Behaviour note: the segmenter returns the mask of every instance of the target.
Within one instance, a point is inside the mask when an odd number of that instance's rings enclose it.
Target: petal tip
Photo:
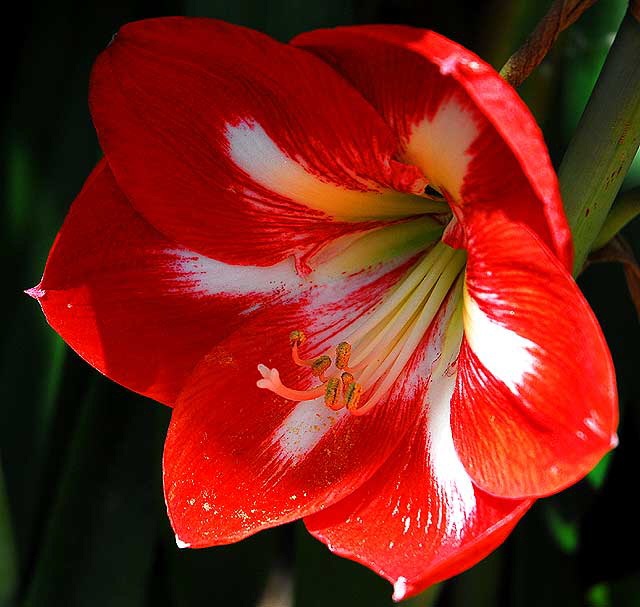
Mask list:
[[[610,443],[609,445],[610,449],[615,449],[619,444],[619,439],[618,434],[614,432],[611,436]]]
[[[41,299],[45,295],[46,291],[41,288],[41,282],[39,284],[29,289],[24,290],[23,292],[28,295],[37,300]]]
[[[192,545],[191,544],[183,541],[179,538],[177,534],[176,533],[175,538],[176,544],[179,549],[183,549],[188,548]]]
[[[401,601],[406,596],[407,592],[407,579],[403,576],[399,576],[393,585],[393,592],[392,599],[395,601]]]

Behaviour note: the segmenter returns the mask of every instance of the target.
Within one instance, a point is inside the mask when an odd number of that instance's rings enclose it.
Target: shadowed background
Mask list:
[[[445,1],[409,0],[193,0],[130,0],[91,4],[62,0],[56,3],[26,1],[14,6],[18,16],[5,25],[4,79],[10,92],[2,98],[2,239],[4,317],[0,369],[0,606],[186,607],[223,604],[266,607],[391,606],[391,586],[363,567],[332,555],[298,523],[264,532],[235,545],[196,551],[177,549],[165,514],[161,482],[161,456],[170,410],[106,380],[68,349],[46,323],[37,304],[21,292],[39,281],[49,248],[69,206],[100,154],[87,107],[87,83],[92,62],[123,22],[150,17],[178,14],[215,17],[253,27],[284,41],[305,30],[350,23],[401,23],[431,28],[467,46],[499,69],[541,16],[547,4],[536,0]],[[585,481],[557,496],[537,503],[501,549],[475,568],[406,603],[423,606],[637,606],[640,602],[640,524],[634,494],[640,457],[640,328],[626,291],[621,267],[601,264],[591,268],[579,279],[605,330],[617,367],[621,406],[621,445]],[[520,91],[541,125],[557,166],[590,92],[625,9],[624,0],[602,0],[561,37],[553,51]],[[639,225],[624,230],[638,254]],[[636,160],[626,186],[640,184],[640,165]]]

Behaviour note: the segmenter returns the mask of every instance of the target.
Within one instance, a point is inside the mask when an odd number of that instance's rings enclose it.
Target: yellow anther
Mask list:
[[[340,378],[335,377],[328,380],[326,384],[325,394],[324,398],[325,400],[325,404],[330,408],[334,410],[338,410],[344,406],[339,398]]]
[[[339,369],[345,369],[348,365],[350,357],[351,351],[351,345],[347,342],[340,342],[336,348],[336,353],[335,366]]]
[[[357,409],[361,397],[362,391],[362,386],[357,383],[353,382],[347,387],[344,399],[348,409],[351,411],[353,411]]]
[[[303,344],[306,340],[306,335],[300,330],[295,330],[290,333],[289,337],[290,343],[293,347],[294,344],[299,346]]]
[[[343,372],[341,376],[342,383],[343,389],[343,394],[347,395],[346,394],[348,388],[354,381],[354,377],[351,373],[347,372]]]
[[[324,355],[319,357],[312,362],[311,367],[312,374],[317,377],[321,377],[326,370],[331,366],[332,362],[328,356]]]

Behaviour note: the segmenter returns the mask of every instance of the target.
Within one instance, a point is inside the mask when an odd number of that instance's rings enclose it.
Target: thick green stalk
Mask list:
[[[640,23],[631,13],[627,13],[610,50],[593,92],[563,159],[559,172],[560,184],[566,213],[572,230],[575,250],[574,273],[578,273],[601,230],[608,213],[638,148],[640,141]]]
[[[597,250],[605,245],[614,237],[631,221],[640,215],[640,186],[621,194],[617,199],[606,219],[600,232],[593,244],[592,250]]]

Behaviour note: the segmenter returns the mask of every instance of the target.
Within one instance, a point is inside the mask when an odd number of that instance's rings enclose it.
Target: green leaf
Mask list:
[[[168,409],[124,392],[122,388],[95,374],[83,404],[82,412],[65,460],[64,470],[44,534],[38,545],[37,561],[24,606],[61,605],[68,607],[137,607],[144,602],[148,577],[154,558],[155,540],[160,522],[165,525],[160,469],[163,435],[166,429]]]
[[[18,566],[16,560],[16,556],[13,533],[11,517],[4,484],[4,475],[0,464],[0,607],[11,604],[17,585]]]
[[[591,587],[587,593],[587,602],[589,607],[608,607],[612,606],[609,588],[606,584],[602,583]]]
[[[640,214],[640,187],[636,187],[620,195],[616,200],[592,246],[592,250],[597,250],[605,245],[623,229],[623,228]]]
[[[589,474],[587,478],[592,487],[597,490],[601,489],[606,479],[611,463],[613,454],[610,452],[604,456],[596,466]]]
[[[561,512],[552,502],[546,501],[544,504],[544,509],[548,525],[557,544],[562,551],[568,554],[574,554],[578,546],[578,523],[574,518],[568,519],[562,516]]]
[[[564,63],[563,70],[563,93],[561,99],[561,104],[563,119],[560,125],[566,141],[570,138],[576,128],[595,85],[618,29],[623,18],[628,4],[628,0],[609,0],[601,2],[597,2],[571,27],[565,32],[562,51]]]
[[[590,250],[601,229],[640,143],[640,36],[640,23],[628,13],[622,23],[591,97],[561,164],[559,174],[561,189],[567,215],[573,234],[575,253],[574,272],[579,273]]]

